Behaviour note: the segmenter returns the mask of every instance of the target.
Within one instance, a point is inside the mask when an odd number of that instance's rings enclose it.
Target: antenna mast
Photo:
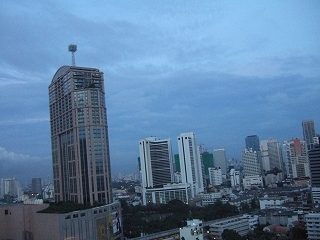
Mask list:
[[[72,54],[72,66],[75,66],[75,55],[74,54],[77,50],[77,45],[76,45],[73,44],[69,45],[68,49]]]

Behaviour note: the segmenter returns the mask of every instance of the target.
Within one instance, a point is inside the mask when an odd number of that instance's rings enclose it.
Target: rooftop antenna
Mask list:
[[[74,54],[77,50],[77,45],[76,45],[73,44],[69,45],[68,49],[72,54],[72,66],[75,66],[75,55]]]

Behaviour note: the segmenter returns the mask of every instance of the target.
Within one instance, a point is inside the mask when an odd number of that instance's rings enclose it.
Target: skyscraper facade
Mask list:
[[[210,167],[208,170],[209,170],[209,181],[212,186],[218,186],[222,184],[222,173],[221,168]]]
[[[49,87],[50,122],[51,128],[51,140],[52,152],[53,174],[55,193],[55,201],[73,201],[77,203],[88,203],[92,205],[95,201],[101,204],[108,204],[112,202],[112,196],[108,134],[106,110],[103,73],[97,69],[93,68],[70,66],[62,66],[55,74]]]
[[[315,127],[314,125],[314,121],[312,120],[304,120],[303,122],[302,120],[302,125],[304,141],[305,141],[307,146],[307,150],[309,150],[313,148],[314,142],[314,137],[316,137]]]
[[[196,145],[196,140],[194,132],[188,132],[186,133],[181,133],[178,137],[178,146],[180,163],[182,183],[187,183],[191,184],[191,192],[193,197],[201,192],[204,192],[204,179],[203,172],[204,168],[201,159],[200,147]]]
[[[290,178],[299,178],[310,177],[310,169],[308,157],[307,153],[307,149],[306,142],[296,138],[297,139],[287,140],[289,141],[284,141],[283,147],[284,155],[284,160],[286,171],[287,177]]]
[[[171,141],[170,139],[159,140],[155,137],[151,137],[140,141],[139,144],[140,157],[141,169],[141,188],[148,188],[159,187],[163,185],[171,183],[174,181],[173,168],[173,159]]]
[[[244,177],[251,176],[261,175],[261,165],[259,161],[259,155],[257,151],[253,151],[251,148],[249,149],[246,148],[243,152],[242,155],[243,169]]]
[[[214,162],[214,166],[218,168],[221,168],[222,174],[225,175],[227,174],[227,171],[226,154],[224,149],[215,149],[213,153]]]
[[[250,148],[254,151],[260,151],[260,144],[259,137],[256,135],[250,135],[245,138],[245,144],[247,149],[251,149]]]
[[[209,170],[207,170],[211,167],[214,167],[214,162],[213,153],[210,153],[206,151],[205,151],[200,155],[202,155],[202,159],[204,167],[205,174],[206,178],[209,178]]]
[[[41,178],[32,178],[32,192],[36,194],[42,194],[42,187]]]
[[[281,143],[274,139],[270,139],[268,140],[262,140],[260,143],[261,156],[263,172],[264,177],[266,185],[281,181],[283,180],[284,176],[283,161]]]
[[[308,154],[310,166],[311,183],[312,189],[312,195],[313,203],[320,203],[320,145],[316,143],[312,149],[308,151]]]

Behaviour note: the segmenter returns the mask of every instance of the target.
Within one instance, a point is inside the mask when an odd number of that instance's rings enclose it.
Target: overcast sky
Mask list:
[[[172,138],[173,152],[177,154],[177,136],[183,132],[195,132],[198,143],[210,152],[218,148],[225,148],[227,158],[241,158],[246,136],[256,134],[261,140],[274,138],[282,142],[296,137],[303,138],[301,123],[303,119],[314,119],[316,131],[320,132],[320,1],[171,1],[141,1],[44,1],[40,0],[20,1],[0,1],[0,177],[15,177],[24,185],[33,177],[52,178],[48,92],[48,87],[58,67],[71,64],[71,55],[68,51],[68,44],[77,44],[76,61],[77,66],[98,68],[104,72],[112,172],[113,177],[119,172],[132,174],[137,170],[138,141],[152,135],[161,139]]]

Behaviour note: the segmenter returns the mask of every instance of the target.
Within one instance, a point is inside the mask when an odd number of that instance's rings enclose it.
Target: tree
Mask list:
[[[222,236],[221,234],[223,240],[241,240],[242,238],[235,230],[225,229],[222,234]]]
[[[257,198],[253,198],[250,203],[251,207],[251,209],[255,209],[259,208],[259,202]]]

